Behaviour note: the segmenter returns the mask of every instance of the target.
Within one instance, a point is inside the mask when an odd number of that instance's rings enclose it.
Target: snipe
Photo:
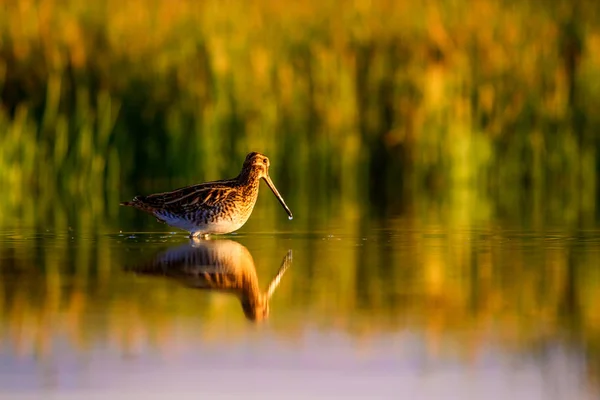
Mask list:
[[[268,173],[270,164],[269,160],[265,155],[255,152],[247,155],[240,173],[235,179],[214,181],[185,187],[169,192],[153,194],[146,196],[136,196],[131,202],[122,202],[121,205],[134,207],[151,214],[161,222],[177,228],[189,231],[191,237],[208,238],[208,234],[224,234],[232,232],[242,227],[251,215],[258,196],[260,179],[264,179],[292,220],[293,215],[271,180]]]

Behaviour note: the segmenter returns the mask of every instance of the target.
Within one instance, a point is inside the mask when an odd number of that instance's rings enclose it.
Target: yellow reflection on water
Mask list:
[[[26,232],[13,241],[4,240],[0,247],[0,352],[22,359],[61,361],[60,343],[65,341],[73,353],[84,355],[102,347],[128,355],[144,355],[152,348],[170,357],[185,348],[200,346],[251,349],[264,338],[277,338],[277,342],[301,352],[312,331],[324,335],[337,335],[359,353],[371,353],[382,337],[392,337],[399,349],[409,345],[405,335],[413,335],[424,343],[424,358],[439,360],[451,359],[462,365],[474,365],[492,348],[518,359],[532,357],[533,363],[543,368],[547,351],[557,346],[568,349],[568,356],[585,363],[586,380],[594,386],[599,363],[598,340],[600,329],[597,306],[600,290],[599,232],[534,231],[502,228],[461,229],[426,225],[412,219],[390,219],[379,222],[354,221],[361,224],[352,234],[347,222],[308,233],[264,234],[248,231],[234,238],[188,243],[184,236],[165,233],[100,235],[93,239],[54,234],[29,239]],[[292,276],[282,279],[291,261],[288,249],[294,249]],[[253,321],[269,317],[267,324],[248,324],[243,316]],[[258,277],[272,277],[271,282]]]

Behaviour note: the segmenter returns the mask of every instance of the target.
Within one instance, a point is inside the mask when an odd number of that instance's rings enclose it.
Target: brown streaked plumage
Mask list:
[[[209,234],[224,234],[232,232],[243,226],[251,214],[258,196],[260,179],[264,179],[292,220],[293,215],[271,180],[268,173],[270,164],[269,159],[261,153],[253,152],[247,155],[240,173],[235,179],[214,181],[185,187],[169,192],[153,194],[146,196],[137,196],[130,202],[122,202],[121,205],[134,207],[153,215],[161,222],[190,232],[190,237],[198,237],[207,238]]]
[[[291,264],[292,256],[291,250],[286,254],[278,271],[264,292],[260,290],[256,269],[252,256],[246,247],[234,241],[224,240],[198,241],[169,249],[157,255],[150,262],[128,269],[136,273],[154,276],[163,276],[174,279],[192,288],[236,294],[239,299],[245,316],[252,321],[260,321],[269,317],[269,301],[285,272]]]

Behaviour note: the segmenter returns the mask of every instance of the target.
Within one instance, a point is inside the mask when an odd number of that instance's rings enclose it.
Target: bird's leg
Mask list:
[[[208,240],[209,238],[209,234],[205,233],[197,232],[193,232],[195,233],[191,233],[189,237],[193,240]]]

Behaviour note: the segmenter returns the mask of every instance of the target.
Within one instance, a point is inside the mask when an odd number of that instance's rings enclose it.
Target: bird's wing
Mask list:
[[[210,207],[214,206],[223,201],[235,191],[235,188],[225,185],[203,184],[190,186],[175,190],[175,191],[144,196],[139,196],[135,199],[147,206],[157,209],[182,209],[186,210],[195,208]]]

